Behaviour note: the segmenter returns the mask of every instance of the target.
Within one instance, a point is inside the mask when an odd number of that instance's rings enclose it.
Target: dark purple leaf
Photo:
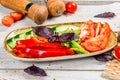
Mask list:
[[[68,42],[74,39],[78,38],[78,36],[74,33],[65,33],[59,36],[58,34],[57,34],[50,38],[49,39],[50,42]]]
[[[58,32],[54,32],[56,33],[51,37],[48,38],[48,41],[51,42],[60,42],[59,39],[59,37]]]
[[[52,37],[54,34],[53,30],[51,28],[47,28],[44,26],[36,26],[38,27],[33,27],[32,29],[35,33],[36,34],[40,36],[43,36],[47,38]]]
[[[76,34],[74,33],[67,33],[60,35],[59,39],[61,43],[62,42],[68,42],[74,39],[78,38]]]
[[[36,76],[47,76],[46,72],[42,69],[34,65],[31,66],[23,70],[25,71],[25,72],[31,75]]]
[[[115,16],[115,13],[111,12],[106,12],[99,14],[94,16],[94,17],[103,18],[111,18]]]
[[[94,57],[96,60],[105,62],[111,60],[115,58],[112,54],[112,51],[111,50],[109,51],[99,55],[94,56]]]

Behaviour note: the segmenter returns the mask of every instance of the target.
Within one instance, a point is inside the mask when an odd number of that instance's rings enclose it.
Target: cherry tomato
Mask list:
[[[120,46],[117,46],[115,49],[115,56],[120,59]]]
[[[74,2],[67,2],[65,6],[66,7],[66,11],[70,13],[74,13],[77,9],[77,4]]]
[[[14,19],[10,16],[4,16],[1,21],[2,21],[2,24],[9,27],[10,26],[14,23]]]
[[[23,18],[23,14],[22,14],[18,12],[11,12],[10,14],[11,18],[12,16],[14,20],[17,21],[22,19]]]

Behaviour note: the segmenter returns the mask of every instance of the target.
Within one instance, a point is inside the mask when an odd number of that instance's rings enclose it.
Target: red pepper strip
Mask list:
[[[72,52],[67,49],[49,49],[51,48],[42,50],[36,49],[25,48],[24,50],[26,54],[30,57],[39,57],[43,58],[46,57],[50,57],[63,56],[70,54],[72,54],[70,55],[74,54],[74,52],[70,53]],[[68,53],[68,51],[69,51],[69,52]]]
[[[42,43],[34,43],[32,46],[32,44],[29,46],[30,45],[26,45],[27,47],[33,47],[31,48],[37,47],[35,48],[40,47],[44,47],[42,48],[46,47],[53,48],[58,48],[62,47],[60,43],[44,43],[40,42]]]
[[[56,42],[52,43],[47,42],[35,41],[32,37],[31,39],[21,40],[17,40],[16,43],[17,45],[22,44],[27,46],[25,47],[32,47],[36,46],[41,47],[61,47],[61,44]]]
[[[62,47],[62,46],[58,48],[56,47],[51,47],[53,48],[47,47],[32,47],[29,49],[35,49],[48,51],[52,50],[53,51],[59,51],[59,49],[62,53],[63,49],[67,54],[68,55],[74,55],[75,53],[73,50],[67,47]]]
[[[36,49],[24,48],[24,52],[22,53],[26,53],[28,57],[36,58],[39,57],[43,58],[46,57],[52,57],[59,56],[63,56],[67,55],[67,52],[66,51],[56,50],[48,50],[50,51],[46,50],[42,50]]]
[[[27,40],[20,40],[16,41],[17,46],[18,45],[21,44],[26,46],[27,47],[61,47],[61,44],[59,43],[53,43],[43,42],[35,43],[31,41]]]
[[[13,52],[14,52],[20,57],[26,57],[31,58],[35,58],[42,57],[40,58],[49,57],[61,56],[70,55],[74,55],[75,54],[74,51],[69,48],[65,47],[61,48],[46,48],[48,47],[44,48],[46,47],[42,48],[44,47],[40,48],[39,46],[39,49],[29,48],[27,48],[23,47],[25,48],[21,47],[19,48],[17,47],[15,48],[14,48]]]
[[[31,37],[30,39],[21,40],[17,40],[16,43],[17,44],[26,44],[35,43],[44,42],[39,40],[35,37]]]

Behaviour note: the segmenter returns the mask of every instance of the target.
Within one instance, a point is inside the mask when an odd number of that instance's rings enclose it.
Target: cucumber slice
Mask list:
[[[14,48],[16,44],[16,41],[19,40],[28,39],[32,36],[35,36],[34,32],[31,30],[20,34],[18,34],[15,36],[7,40],[7,44],[10,48]]]
[[[57,32],[61,32],[69,30],[73,31],[71,30],[75,31],[73,30],[79,30],[79,27],[74,25],[59,25],[61,26],[57,26],[55,31]]]
[[[25,39],[30,39],[31,36],[35,36],[34,32],[33,31],[29,31],[25,33]]]
[[[15,42],[14,38],[11,38],[7,40],[7,44],[10,48],[14,48],[16,44],[16,40]]]

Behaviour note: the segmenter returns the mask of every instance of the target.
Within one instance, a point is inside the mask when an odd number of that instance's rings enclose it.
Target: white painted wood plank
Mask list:
[[[80,5],[99,5],[108,4],[116,2],[120,2],[120,0],[63,0],[64,2],[73,1]],[[44,0],[30,0],[31,2],[39,4],[43,4],[44,2]]]
[[[96,61],[95,59],[91,58],[85,58],[79,59],[67,60],[61,61],[47,62],[34,63],[34,62],[31,63],[19,61],[14,59],[8,55],[4,53],[1,54],[5,56],[1,56],[0,59],[0,65],[1,63],[0,68],[3,69],[22,69],[28,66],[32,66],[30,65],[34,64],[42,68],[47,69],[55,69],[55,70],[57,69],[62,70],[60,69],[67,70],[65,69],[70,70],[104,70],[105,68],[105,64],[107,63]]]
[[[48,76],[44,77],[33,76],[29,75],[22,70],[0,70],[0,80],[108,80],[106,79],[102,77],[101,78],[102,71],[64,71],[50,70],[44,70],[47,72]]]

